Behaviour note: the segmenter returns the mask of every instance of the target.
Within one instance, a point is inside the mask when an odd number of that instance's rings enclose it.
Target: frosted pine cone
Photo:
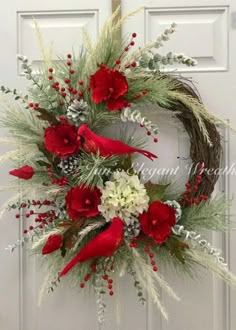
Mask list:
[[[135,217],[131,217],[129,220],[129,224],[127,224],[124,228],[124,235],[125,239],[130,240],[134,239],[133,238],[138,236],[140,232],[140,225],[139,220]]]
[[[85,121],[88,114],[88,103],[82,100],[78,101],[79,100],[74,100],[72,104],[68,107],[67,112],[67,118],[77,124]]]
[[[61,158],[60,164],[57,166],[62,170],[63,174],[67,175],[71,174],[75,171],[79,164],[79,159],[77,154],[76,156],[72,156]]]

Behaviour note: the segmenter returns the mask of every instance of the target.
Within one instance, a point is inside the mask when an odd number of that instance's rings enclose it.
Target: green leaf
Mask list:
[[[44,162],[46,161],[39,160],[35,162],[40,166],[45,167],[50,167],[51,166],[50,163]]]
[[[145,186],[147,193],[150,198],[150,202],[152,202],[156,200],[161,200],[166,190],[170,184],[160,185],[162,184],[154,184],[150,181],[146,183]]]

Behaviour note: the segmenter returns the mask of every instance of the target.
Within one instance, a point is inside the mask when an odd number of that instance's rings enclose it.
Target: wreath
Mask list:
[[[12,97],[2,96],[2,105],[6,110],[0,119],[2,126],[8,129],[8,137],[1,138],[1,142],[15,145],[16,149],[2,155],[1,159],[10,159],[15,167],[8,173],[16,178],[8,187],[18,192],[12,200],[2,207],[7,210],[15,210],[17,221],[28,222],[21,239],[7,247],[11,252],[29,242],[30,252],[42,256],[48,268],[48,274],[44,284],[44,291],[52,292],[62,279],[81,289],[90,285],[95,289],[99,322],[103,322],[105,309],[104,296],[116,294],[115,274],[122,276],[127,273],[133,278],[139,301],[144,305],[147,291],[165,318],[167,313],[160,299],[159,286],[174,298],[179,299],[161,274],[165,264],[186,273],[194,274],[197,265],[215,273],[225,281],[235,286],[236,278],[228,269],[221,252],[201,236],[204,230],[228,231],[232,228],[230,222],[225,220],[225,212],[229,204],[222,195],[210,198],[218,178],[217,172],[221,159],[221,141],[216,125],[221,121],[207,111],[194,87],[185,79],[175,74],[163,72],[163,66],[175,63],[191,66],[197,65],[195,60],[183,54],[168,53],[165,57],[157,51],[176,30],[176,24],[172,24],[155,40],[142,48],[135,48],[136,32],[120,41],[114,37],[125,19],[117,19],[117,10],[103,27],[95,46],[85,32],[85,46],[78,55],[70,54],[53,63],[43,51],[44,59],[40,74],[34,73],[26,56],[18,55],[22,69],[30,83],[29,96],[24,96],[2,85],[1,90]],[[190,155],[194,165],[187,183],[178,190],[174,183],[159,177],[155,178],[155,182],[145,182],[140,174],[133,166],[134,157],[140,154],[152,160],[158,157],[146,149],[143,137],[132,138],[130,130],[122,130],[118,139],[104,133],[104,128],[115,123],[132,122],[143,128],[143,136],[157,144],[158,126],[148,118],[148,110],[144,115],[141,109],[151,104],[170,112],[182,122],[191,142]],[[207,168],[214,169],[210,176]]]

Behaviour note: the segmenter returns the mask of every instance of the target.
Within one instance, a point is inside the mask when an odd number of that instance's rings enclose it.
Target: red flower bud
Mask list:
[[[42,253],[43,255],[48,254],[60,248],[62,244],[62,235],[60,234],[51,234],[48,238],[44,246],[43,245]]]
[[[16,169],[11,170],[9,173],[11,175],[18,177],[18,178],[27,180],[32,178],[35,173],[33,167],[28,165],[25,165],[21,167]]]

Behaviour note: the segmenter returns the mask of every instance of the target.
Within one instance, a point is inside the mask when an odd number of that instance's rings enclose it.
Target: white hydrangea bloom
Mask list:
[[[149,197],[144,186],[140,181],[138,175],[128,175],[124,170],[114,172],[111,181],[107,181],[104,188],[102,190],[101,205],[99,205],[99,210],[107,221],[111,221],[115,216],[118,216],[126,222],[126,224],[129,224],[131,216],[137,216],[144,211],[148,210]]]

